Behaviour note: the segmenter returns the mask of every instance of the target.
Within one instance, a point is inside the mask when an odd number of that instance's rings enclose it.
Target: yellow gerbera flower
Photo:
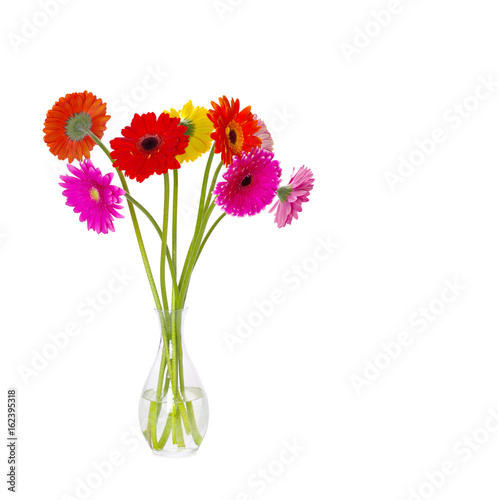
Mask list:
[[[210,136],[214,129],[212,122],[207,117],[207,110],[203,107],[193,107],[192,101],[188,101],[179,112],[173,108],[169,112],[169,116],[180,118],[180,124],[187,126],[187,131],[184,133],[189,136],[189,143],[184,154],[175,157],[180,163],[193,161],[209,150],[211,146],[212,140]]]

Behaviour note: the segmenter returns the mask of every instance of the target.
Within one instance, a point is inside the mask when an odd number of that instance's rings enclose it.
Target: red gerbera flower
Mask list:
[[[171,118],[167,113],[161,113],[157,119],[154,112],[139,115],[135,114],[130,126],[125,127],[121,132],[122,136],[109,141],[112,149],[111,156],[115,161],[114,166],[125,173],[127,177],[141,182],[155,173],[162,174],[171,169],[180,169],[180,164],[175,157],[184,154],[189,140],[185,132],[188,128],[180,123],[180,118]]]
[[[212,109],[208,111],[207,116],[213,123],[215,129],[211,136],[215,141],[215,153],[221,153],[222,162],[227,165],[231,164],[233,155],[241,156],[243,152],[249,152],[253,148],[258,148],[261,144],[261,139],[255,135],[261,128],[251,112],[251,105],[240,111],[240,104],[239,99],[228,101],[227,97],[223,96],[219,101],[219,105],[212,101]]]
[[[81,161],[84,155],[88,160],[95,143],[85,130],[90,130],[100,139],[106,129],[106,122],[111,118],[106,113],[106,104],[90,92],[86,91],[68,94],[58,100],[47,114],[43,130],[45,134],[44,139],[51,152],[61,160],[67,159],[71,163],[75,159]]]

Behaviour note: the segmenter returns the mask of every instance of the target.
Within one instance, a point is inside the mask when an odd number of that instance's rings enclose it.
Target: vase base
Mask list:
[[[195,454],[198,450],[198,448],[194,449],[189,449],[167,450],[157,450],[151,449],[154,455],[166,458],[181,458],[191,456]]]

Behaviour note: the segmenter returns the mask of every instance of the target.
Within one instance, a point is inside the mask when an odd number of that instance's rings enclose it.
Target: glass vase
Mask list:
[[[185,317],[187,309],[169,311],[156,311],[158,316],[161,336],[157,357],[143,388],[139,408],[139,417],[141,429],[146,440],[153,452],[158,455],[170,457],[178,457],[190,455],[197,451],[205,435],[208,426],[209,412],[208,401],[202,383],[185,347],[184,338]]]

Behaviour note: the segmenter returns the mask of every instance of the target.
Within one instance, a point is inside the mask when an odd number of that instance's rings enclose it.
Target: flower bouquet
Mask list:
[[[142,391],[139,411],[141,428],[149,445],[156,454],[171,456],[187,455],[198,450],[206,431],[208,422],[208,403],[202,384],[185,350],[183,330],[186,298],[193,271],[210,236],[226,215],[239,217],[256,215],[273,202],[270,212],[275,212],[275,221],[280,229],[296,219],[313,186],[314,179],[310,170],[303,166],[293,173],[288,185],[280,186],[281,170],[279,162],[274,158],[272,137],[264,122],[251,112],[250,105],[241,110],[239,100],[229,100],[224,96],[208,110],[188,102],[181,110],[172,109],[156,115],[152,112],[134,115],[131,124],[122,129],[121,136],[110,140],[110,150],[101,141],[110,116],[106,114],[106,104],[89,91],[68,94],[59,99],[47,113],[44,130],[44,139],[52,154],[67,162],[68,174],[60,176],[66,203],[90,229],[102,235],[115,231],[114,220],[122,218],[123,200],[126,200],[159,320],[161,339],[157,358]],[[195,227],[190,245],[181,265],[177,250],[178,226],[178,179],[181,166],[197,159],[207,152],[208,157],[203,177]],[[164,191],[164,206],[161,223],[130,193],[127,178],[140,183],[155,175],[162,176]],[[141,212],[157,233],[160,246],[159,287],[154,277],[141,233],[137,212]],[[94,145],[99,145],[111,161],[110,172],[104,174],[89,158]],[[210,219],[217,206],[222,213],[210,225]],[[114,171],[118,176],[122,187],[113,185]],[[220,155],[220,160],[213,172],[212,166],[215,155]],[[80,166],[71,165],[77,159]]]

